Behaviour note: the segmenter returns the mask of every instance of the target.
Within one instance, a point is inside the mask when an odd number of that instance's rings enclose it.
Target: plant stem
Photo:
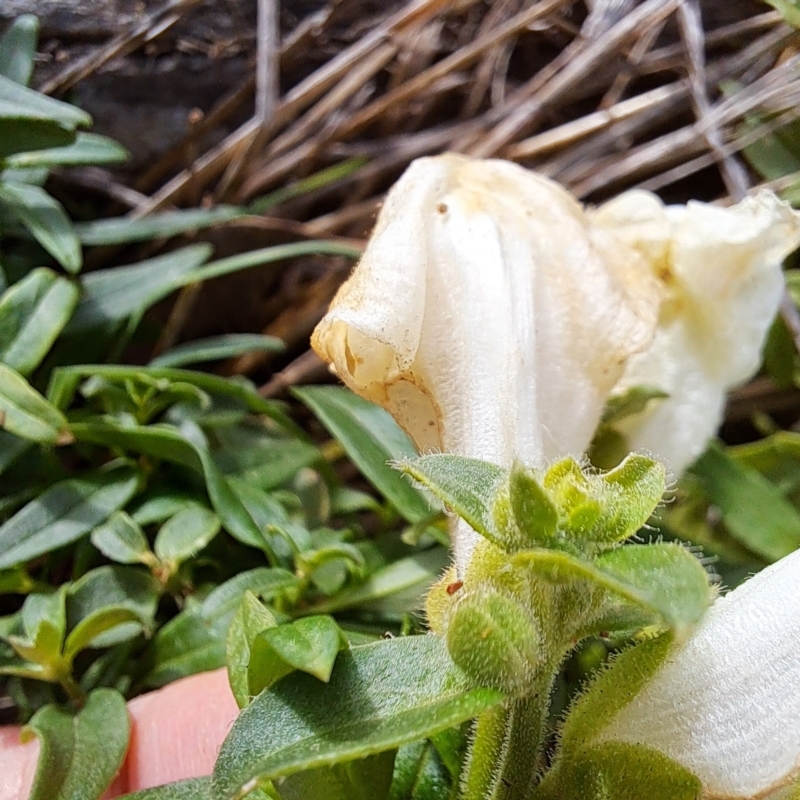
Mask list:
[[[549,702],[555,671],[545,670],[528,695],[486,712],[477,718],[462,777],[460,800],[529,800],[536,779],[549,708]]]

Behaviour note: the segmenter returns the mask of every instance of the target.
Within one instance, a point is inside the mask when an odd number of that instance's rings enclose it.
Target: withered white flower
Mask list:
[[[800,778],[800,550],[765,569],[714,604],[690,639],[676,648],[649,683],[600,735],[600,740],[615,740],[648,745],[666,754],[693,772],[703,782],[704,796],[727,799],[762,797]]]
[[[678,475],[703,452],[722,421],[727,390],[748,380],[758,369],[766,336],[779,307],[783,289],[781,261],[800,244],[800,215],[771,193],[765,191],[728,209],[691,201],[687,206],[664,206],[653,194],[632,190],[592,212],[593,224],[606,227],[645,256],[650,271],[663,285],[664,293],[656,335],[648,349],[632,357],[613,393],[621,393],[634,386],[647,386],[662,390],[669,398],[651,403],[646,410],[618,423],[616,427],[626,436],[629,450],[649,449]]]
[[[588,447],[609,392],[620,377],[628,358],[650,342],[656,319],[660,291],[641,254],[605,226],[594,226],[580,205],[560,186],[509,162],[476,159],[451,154],[415,161],[389,193],[363,258],[314,333],[312,345],[352,390],[388,409],[423,452],[435,448],[508,466],[515,458],[533,466],[569,454],[580,457]],[[478,536],[462,522],[454,535],[457,566],[464,570]]]

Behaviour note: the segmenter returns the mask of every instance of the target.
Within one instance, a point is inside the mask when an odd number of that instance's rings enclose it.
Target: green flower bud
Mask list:
[[[483,585],[459,597],[451,612],[446,633],[447,645],[454,662],[480,685],[496,688],[515,696],[523,696],[535,680],[541,662],[540,635],[538,622],[528,609],[509,594],[494,587]]]

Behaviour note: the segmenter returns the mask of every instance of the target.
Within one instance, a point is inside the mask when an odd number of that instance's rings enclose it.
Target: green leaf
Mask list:
[[[122,145],[107,137],[90,133],[78,133],[73,143],[64,146],[17,153],[6,158],[5,163],[6,168],[25,169],[47,168],[58,166],[100,165],[121,163],[128,159],[129,153]],[[80,230],[81,226],[75,225],[73,229],[80,242]]]
[[[661,800],[696,800],[702,796],[702,782],[678,763],[657,751],[646,747],[620,742],[606,742],[584,749],[574,754],[570,761],[563,763],[557,773],[539,789],[542,800],[608,800],[640,800],[645,797]]]
[[[193,341],[175,347],[152,360],[149,366],[158,367],[176,367],[194,363],[200,363],[234,357],[253,351],[282,352],[286,347],[278,337],[255,334],[228,334]]]
[[[0,182],[0,209],[19,220],[44,249],[48,252],[69,272],[74,274],[80,271],[82,264],[82,255],[80,243],[73,229],[72,224],[60,203],[54,199],[40,187],[21,183]]]
[[[162,483],[155,486],[136,498],[129,508],[130,517],[140,526],[145,526],[155,523],[164,521],[185,509],[200,506],[204,507],[205,500],[199,495],[169,486]]]
[[[281,800],[373,800],[386,797],[392,780],[395,750],[388,750],[368,757],[294,774],[282,780],[279,787]]]
[[[262,543],[264,548],[268,548],[268,544],[258,527],[238,497],[218,469],[208,451],[185,438],[176,428],[164,425],[136,426],[124,427],[110,421],[103,422],[74,423],[72,432],[78,441],[89,442],[123,450],[146,454],[191,468],[203,474],[210,501],[226,529],[231,535],[247,544]]]
[[[4,293],[0,299],[0,360],[24,376],[30,374],[40,363],[68,321],[78,303],[79,293],[77,286],[48,269],[40,268],[34,270]]]
[[[685,548],[677,543],[646,545],[628,545],[603,554],[593,562],[581,560],[564,552],[549,550],[528,550],[511,557],[515,565],[531,569],[535,575],[558,584],[579,580],[584,580],[610,593],[612,607],[618,600],[644,611],[650,618],[651,623],[660,623],[674,630],[682,638],[700,618],[713,599],[706,572],[696,558]]]
[[[394,773],[388,800],[438,800],[448,797],[451,786],[450,777],[435,748],[429,741],[420,741],[400,747],[395,759]]]
[[[226,642],[226,661],[230,686],[239,707],[244,708],[249,704],[252,695],[248,673],[251,655],[251,648],[259,633],[279,624],[272,613],[250,592],[246,591],[229,627]]]
[[[116,326],[131,317],[135,317],[188,282],[201,264],[206,262],[211,253],[211,246],[198,243],[131,266],[120,266],[103,270],[95,270],[82,277],[83,294],[77,309],[64,333],[72,335],[110,326]]]
[[[76,107],[51,98],[20,85],[0,74],[0,119],[9,119],[48,120],[70,131],[78,127],[88,127],[91,123],[91,117]]]
[[[612,425],[633,415],[640,413],[646,409],[652,400],[668,398],[668,394],[657,388],[649,386],[635,386],[626,390],[622,394],[613,396],[607,400],[600,424]]]
[[[248,684],[251,695],[256,695],[292,671],[297,670],[307,673],[324,682],[328,683],[338,652],[347,646],[347,642],[337,623],[330,616],[309,616],[290,623],[262,630],[255,638],[251,646],[248,670]]]
[[[2,88],[0,88],[0,160],[18,153],[48,148],[67,146],[75,140],[76,136],[73,130],[63,127],[54,121],[26,108],[22,105],[4,101]],[[16,177],[19,181],[19,172]]]
[[[442,454],[433,454],[400,463],[400,469],[433,493],[455,513],[462,517],[473,529],[502,549],[505,545],[495,527],[493,516],[493,506],[495,498],[505,476],[505,471],[490,463],[474,459]]]
[[[125,699],[117,692],[110,689],[97,689],[89,695],[85,706],[75,715],[52,705],[40,709],[23,731],[23,740],[28,740],[35,736],[40,740],[40,754],[30,800],[93,800],[102,794],[119,771],[127,752],[130,726]]]
[[[70,585],[67,595],[66,607],[69,630],[65,650],[75,652],[86,647],[109,647],[136,636],[143,630],[147,633],[151,632],[159,597],[158,581],[146,570],[136,567],[109,565],[92,570]],[[122,611],[130,613],[124,620]]]
[[[37,17],[31,14],[23,14],[16,18],[8,28],[0,41],[0,75],[16,83],[27,86],[33,73],[34,61],[38,39],[39,25]]]
[[[379,606],[379,601],[394,594],[411,595],[416,598],[421,598],[427,589],[441,574],[448,562],[448,556],[442,549],[436,548],[395,561],[371,574],[367,580],[354,587],[339,592],[324,602],[313,606],[316,613],[333,613],[346,609],[365,606],[375,611]],[[415,607],[413,600],[407,607]]]
[[[142,563],[149,564],[153,557],[147,538],[137,522],[123,511],[117,511],[109,517],[105,523],[95,528],[91,534],[91,542],[106,557],[118,563],[127,564]]]
[[[216,536],[220,529],[220,519],[216,514],[202,507],[194,507],[180,511],[163,525],[156,537],[154,544],[155,553],[160,560],[180,563],[201,550]]]
[[[0,475],[22,455],[33,447],[32,443],[27,440],[13,435],[4,430],[0,426]]]
[[[600,671],[571,707],[561,730],[559,758],[566,757],[592,743],[613,720],[616,714],[629,704],[644,686],[648,684],[668,656],[674,640],[668,633],[629,647],[614,658],[612,662]]]
[[[192,231],[198,231],[217,224],[241,218],[248,213],[246,209],[233,206],[222,205],[209,209],[201,208],[162,212],[139,219],[124,217],[97,220],[76,225],[76,233],[84,246],[102,246],[115,245],[169,238]]]
[[[800,27],[800,7],[795,0],[765,0],[772,6],[783,15],[784,19],[790,24],[796,27]]]
[[[127,466],[88,477],[71,479],[57,483],[25,506],[0,527],[0,568],[12,567],[74,542],[104,521],[115,511],[124,506],[136,492],[139,484],[139,474]]]
[[[509,501],[515,523],[522,535],[512,537],[517,540],[512,542],[517,548],[521,548],[546,544],[555,535],[558,524],[558,511],[531,470],[526,469],[520,465],[514,465],[509,475],[508,483]],[[497,506],[495,506],[495,518],[497,515]]]
[[[225,662],[226,637],[229,625],[245,591],[249,590],[266,600],[271,600],[283,594],[296,595],[300,580],[285,569],[260,567],[237,575],[214,589],[205,599],[200,607],[182,612],[159,629],[152,644],[150,654],[153,665],[144,680],[146,686],[157,687],[194,673],[223,666]]]
[[[72,441],[66,419],[58,409],[45,400],[21,375],[11,368],[0,362],[0,427],[21,438],[36,442],[52,444],[64,444]]]
[[[770,561],[776,561],[800,547],[800,514],[784,497],[776,486],[753,469],[733,460],[719,446],[711,446],[692,468],[692,472],[701,478],[704,488],[711,502],[720,509],[726,526],[731,535],[755,553]]]
[[[326,428],[341,444],[347,454],[361,471],[407,521],[416,523],[430,516],[431,508],[426,498],[388,465],[389,461],[409,458],[415,455],[413,444],[386,411],[343,388],[331,386],[293,388],[293,393],[312,410]]]
[[[304,673],[294,673],[259,695],[239,716],[221,749],[212,780],[212,800],[224,800],[242,796],[244,787],[254,780],[260,781],[359,758],[399,747],[451,727],[473,717],[505,700],[501,692],[472,687],[464,675],[452,663],[440,637],[416,635],[353,648],[339,656],[328,685]]]
[[[210,800],[210,791],[211,777],[202,777],[189,779],[124,795],[120,800]]]

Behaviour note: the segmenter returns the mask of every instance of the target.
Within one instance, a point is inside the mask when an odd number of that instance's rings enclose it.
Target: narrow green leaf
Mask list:
[[[330,386],[296,388],[292,392],[312,410],[326,428],[341,444],[347,454],[361,471],[408,522],[416,523],[430,516],[431,509],[427,499],[396,471],[389,466],[387,462],[414,457],[415,453],[412,443],[386,411],[343,388]]]
[[[182,286],[191,281],[191,277],[208,258],[212,248],[205,244],[197,244],[130,266],[120,266],[103,270],[95,270],[82,277],[83,296],[64,333],[72,335],[110,326],[116,326],[131,317],[135,317]]]
[[[204,600],[202,606],[202,614],[206,620],[212,620],[234,612],[239,604],[245,591],[249,591],[266,601],[272,600],[283,594],[295,594],[300,584],[300,579],[290,571],[280,568],[259,567],[238,574],[213,590]]]
[[[493,517],[493,506],[495,498],[506,472],[495,465],[480,460],[442,454],[436,454],[416,458],[400,464],[400,470],[428,489],[479,533],[502,549],[504,545],[495,527]]]
[[[111,138],[91,133],[78,133],[73,143],[60,147],[35,150],[13,154],[4,160],[7,168],[24,169],[48,168],[59,166],[100,165],[122,163],[128,159],[129,153],[124,147]],[[80,241],[80,226],[75,224],[74,231]]]
[[[40,709],[23,731],[23,739],[27,740],[35,736],[39,739],[40,753],[34,783],[29,800],[92,800],[99,797],[111,783],[121,767],[127,752],[130,726],[125,699],[117,692],[110,689],[98,689],[90,694],[84,707],[75,715],[52,705]]]
[[[79,292],[77,286],[48,269],[41,268],[34,270],[4,293],[0,299],[0,360],[24,376],[30,374],[40,363],[68,321],[78,302]]]
[[[97,220],[76,225],[76,233],[84,246],[102,246],[115,245],[169,238],[192,231],[198,231],[222,223],[240,218],[248,214],[247,209],[233,206],[222,205],[209,209],[190,209],[157,213],[140,219],[124,217]]]
[[[23,86],[0,74],[0,117],[12,117],[20,111],[23,119],[38,119],[51,121],[69,130],[73,130],[78,127],[88,127],[91,123],[91,117],[76,107],[51,98]]]
[[[135,499],[129,508],[130,517],[140,526],[144,526],[163,521],[173,516],[182,510],[198,506],[205,506],[205,498],[192,492],[162,484],[158,484]]]
[[[124,795],[120,800],[210,800],[210,777],[202,777],[189,779]]]
[[[128,608],[112,606],[100,609],[82,620],[78,624],[68,637],[64,647],[64,658],[70,663],[78,653],[89,647],[101,647],[99,640],[107,634],[112,631],[116,634],[114,638],[119,639],[118,632],[125,626],[132,625],[137,632],[141,628],[139,615],[134,611]]]
[[[336,622],[329,616],[309,616],[293,622],[263,630],[255,637],[250,649],[250,660],[248,668],[248,682],[250,694],[256,695],[293,670],[305,672],[324,682],[328,682],[338,653],[342,649],[347,647],[347,642]]]
[[[464,675],[451,663],[442,639],[432,636],[416,636],[389,640],[354,648],[340,655],[327,685],[304,673],[294,673],[259,695],[241,714],[221,749],[212,780],[212,799],[219,800],[242,797],[252,780],[264,780],[372,755],[432,735],[473,717],[505,700],[500,692],[472,687]]]
[[[674,638],[668,633],[629,647],[613,659],[608,666],[602,669],[572,705],[561,730],[559,757],[568,756],[595,741],[620,711],[632,701],[639,692],[653,677],[668,655]]]
[[[80,271],[82,264],[82,254],[80,244],[69,219],[61,204],[40,187],[21,183],[0,182],[0,209],[19,220],[44,249],[48,252],[69,272],[74,274]]]
[[[692,468],[692,472],[700,477],[704,488],[711,502],[720,509],[727,529],[733,537],[757,554],[770,561],[775,561],[792,552],[800,546],[800,514],[785,498],[776,486],[756,471],[730,458],[720,447],[711,446]]]
[[[32,75],[39,31],[39,23],[37,17],[32,14],[22,14],[14,20],[0,40],[0,75],[16,83],[27,86]]]
[[[139,524],[124,511],[117,511],[109,517],[105,523],[95,528],[91,534],[91,541],[94,546],[109,559],[123,564],[146,563],[152,558],[149,543]]]
[[[182,510],[163,525],[156,537],[154,544],[155,553],[161,560],[180,563],[201,550],[216,536],[220,529],[220,519],[216,514],[202,507],[195,507]]]
[[[226,643],[226,661],[230,686],[239,707],[244,708],[249,704],[252,695],[248,673],[251,657],[251,649],[258,635],[264,630],[279,625],[273,615],[257,598],[252,592],[246,591],[229,627]]]
[[[20,438],[42,443],[55,444],[65,444],[72,440],[66,419],[58,409],[45,400],[20,374],[10,367],[0,363],[0,427]]]
[[[200,363],[234,357],[253,351],[282,352],[286,347],[278,337],[255,334],[229,334],[192,341],[175,347],[152,360],[149,366],[156,367],[177,367],[194,363]]]
[[[115,511],[124,506],[136,492],[139,484],[139,475],[127,466],[85,478],[71,479],[56,484],[25,506],[0,527],[0,568],[12,567],[74,542],[104,521]]]
[[[0,160],[19,153],[41,149],[67,146],[75,140],[76,135],[73,129],[64,127],[57,122],[32,110],[21,104],[5,101],[2,96],[2,89],[0,89]]]

